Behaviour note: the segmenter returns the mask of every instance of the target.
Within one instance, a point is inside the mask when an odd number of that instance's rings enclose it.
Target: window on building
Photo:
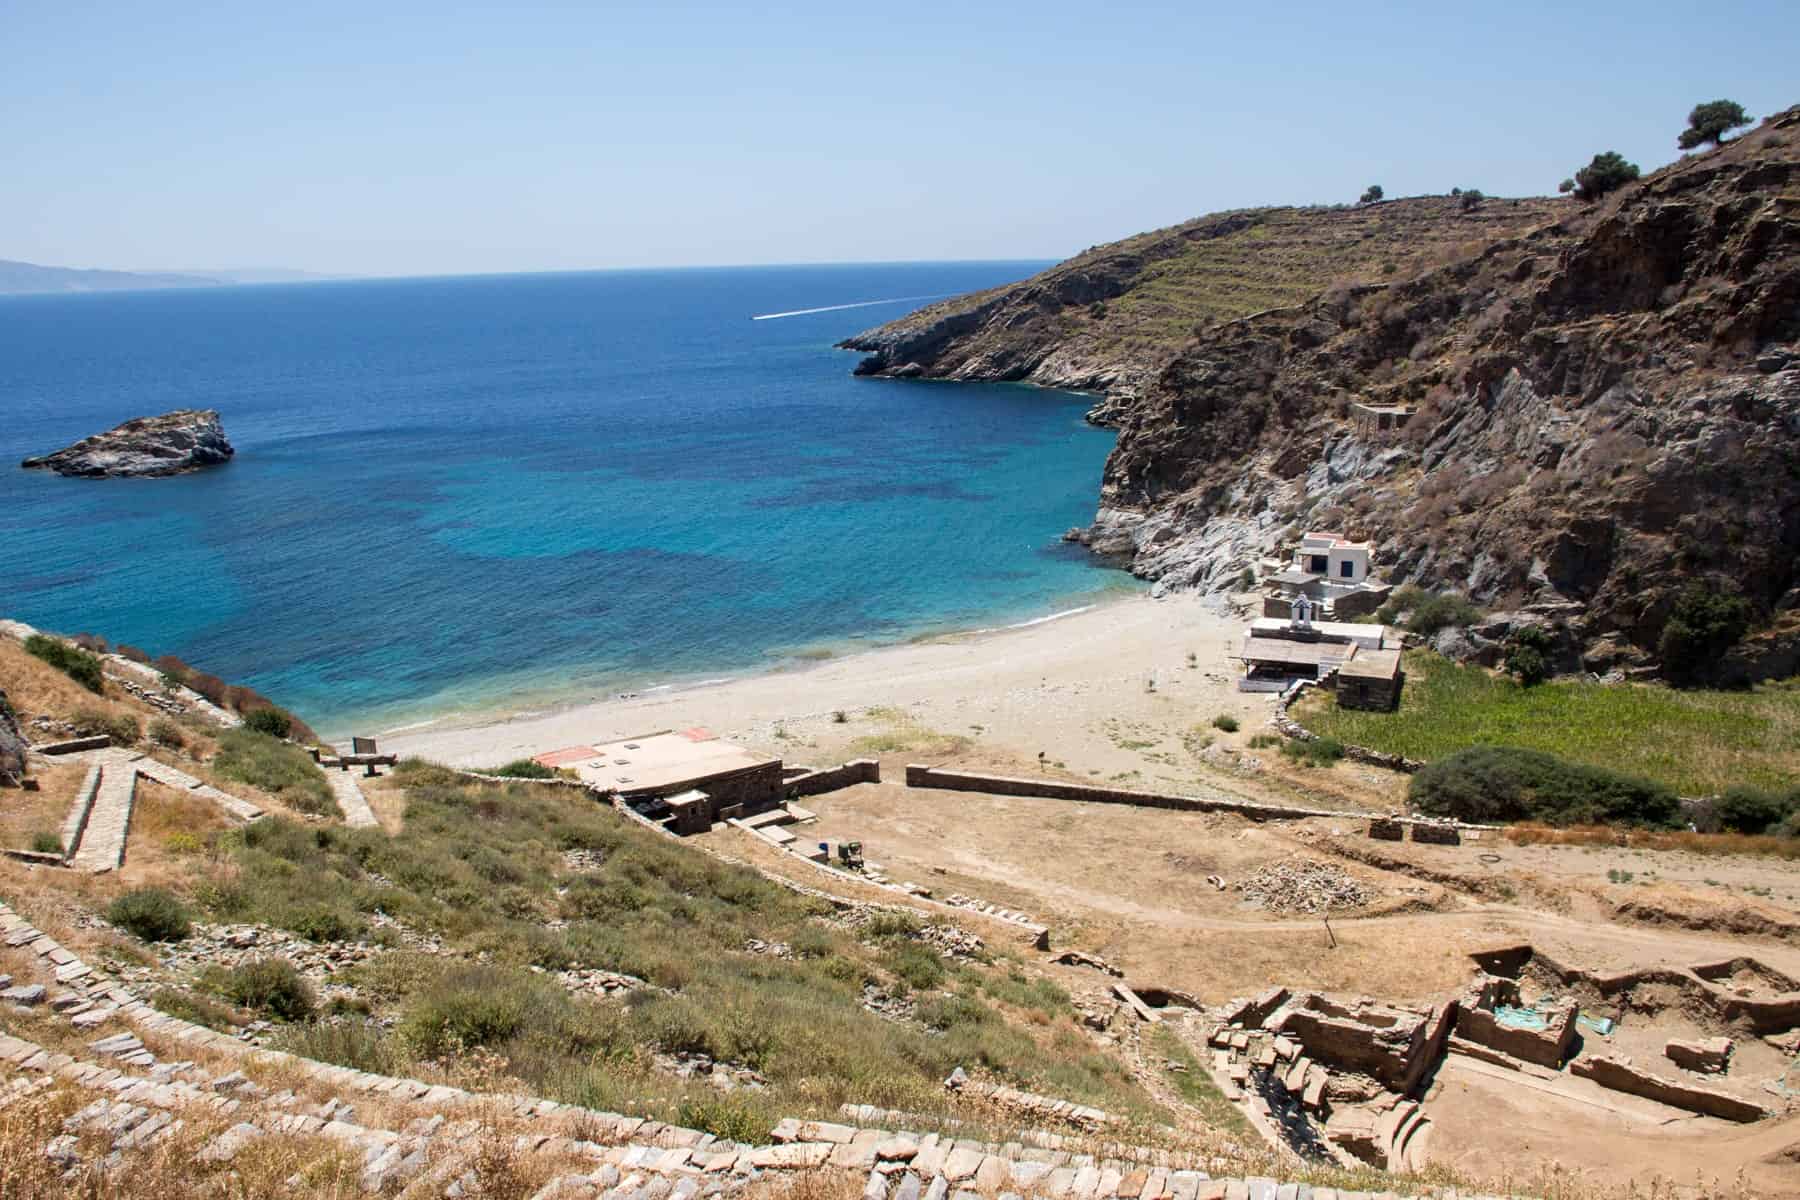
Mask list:
[[[1350,560],[1343,560],[1340,565],[1340,572],[1342,577],[1347,578],[1353,577],[1354,563]]]
[[[1328,573],[1328,556],[1324,555],[1312,555],[1310,558],[1310,572],[1317,574],[1324,574]]]

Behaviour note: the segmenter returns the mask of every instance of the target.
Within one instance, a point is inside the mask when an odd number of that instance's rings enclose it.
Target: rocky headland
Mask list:
[[[1594,671],[1654,666],[1659,635],[1682,591],[1696,585],[1747,600],[1757,632],[1711,666],[1714,679],[1737,680],[1793,673],[1800,657],[1800,204],[1800,108],[1789,109],[1721,148],[1687,157],[1596,203],[1527,201],[1517,223],[1488,225],[1476,238],[1368,272],[1336,273],[1295,234],[1275,268],[1283,279],[1318,283],[1308,296],[1169,335],[1102,344],[1097,333],[1121,309],[1178,289],[1199,293],[1227,276],[1164,258],[1110,275],[1098,269],[1174,239],[1244,237],[1255,214],[1228,214],[1095,251],[1018,285],[934,306],[844,343],[870,352],[863,374],[1016,380],[1107,389],[1096,415],[1121,431],[1105,472],[1096,520],[1075,536],[1163,587],[1222,591],[1305,528],[1334,528],[1377,541],[1379,570],[1394,581],[1462,591],[1489,607],[1543,613],[1568,631],[1578,665]],[[1413,410],[1398,431],[1357,419],[1356,405]],[[1345,219],[1341,212],[1318,212],[1322,231]]]
[[[137,418],[50,454],[24,459],[21,467],[49,469],[66,476],[91,477],[150,477],[180,474],[227,462],[235,453],[224,432],[218,411],[209,410],[177,410],[160,416]]]

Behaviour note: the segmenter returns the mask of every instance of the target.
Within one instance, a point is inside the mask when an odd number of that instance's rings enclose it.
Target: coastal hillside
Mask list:
[[[10,260],[0,260],[0,294],[24,294],[136,290],[217,286],[223,281],[216,278],[174,273],[153,273],[57,267]]]
[[[1279,207],[1222,212],[1090,250],[1021,283],[942,301],[841,343],[844,348],[869,352],[857,373],[902,378],[922,377],[964,380],[1024,380],[1048,386],[1127,393],[1150,381],[1202,328],[1224,320],[1300,303],[1330,285],[1409,277],[1434,265],[1465,257],[1492,241],[1551,222],[1568,206],[1538,198],[1466,202],[1459,196],[1427,196],[1352,207]]]
[[[1711,152],[1685,158],[1594,204],[1540,200],[1519,210],[1555,218],[1498,229],[1452,261],[1399,267],[1386,280],[1327,283],[1296,304],[1202,326],[1134,387],[1125,368],[1078,373],[1041,367],[1082,354],[1079,338],[1047,343],[1038,325],[1020,320],[1015,336],[974,314],[1024,308],[1135,242],[1092,252],[1017,288],[926,311],[852,341],[874,352],[864,371],[1094,383],[1126,380],[1105,408],[1121,435],[1107,466],[1096,521],[1077,536],[1165,586],[1222,590],[1304,528],[1336,528],[1378,542],[1378,567],[1392,580],[1466,592],[1488,608],[1531,606],[1566,623],[1584,666],[1593,670],[1649,666],[1679,596],[1695,590],[1745,611],[1755,634],[1702,667],[1723,680],[1792,673],[1796,665],[1794,557],[1800,542],[1800,107]],[[1354,403],[1416,407],[1404,430],[1382,434],[1357,428]],[[1108,300],[1107,312],[1130,307],[1129,289]]]

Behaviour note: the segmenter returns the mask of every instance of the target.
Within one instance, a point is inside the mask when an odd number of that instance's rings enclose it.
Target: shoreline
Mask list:
[[[1030,756],[1047,747],[1100,769],[1123,761],[1117,723],[1134,719],[1197,722],[1201,703],[1253,715],[1268,707],[1268,697],[1239,695],[1227,653],[1243,625],[1217,599],[1185,594],[1155,598],[1141,591],[1004,626],[948,633],[746,675],[699,680],[546,710],[470,715],[380,735],[384,751],[419,756],[457,766],[491,766],[569,746],[627,738],[663,729],[696,727],[792,761],[836,762],[873,724],[916,737],[970,737],[1001,752]]]
[[[586,685],[572,688],[543,682],[546,672],[501,677],[435,695],[408,706],[392,705],[313,722],[326,742],[348,739],[352,734],[397,740],[414,734],[445,732],[553,717],[572,711],[765,678],[788,677],[895,649],[993,636],[1052,623],[1145,596],[1149,591],[1126,572],[1100,567],[1101,584],[1052,600],[1053,611],[1006,621],[1004,609],[972,619],[1002,620],[995,624],[946,625],[907,633],[891,630],[868,634],[845,634],[831,640],[769,651],[767,660],[730,666],[695,667],[687,672],[602,676]],[[580,668],[560,668],[565,679]]]

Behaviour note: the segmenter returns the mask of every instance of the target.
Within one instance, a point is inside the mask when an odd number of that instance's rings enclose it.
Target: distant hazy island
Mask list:
[[[318,281],[338,277],[282,268],[246,268],[186,272],[145,272],[57,267],[0,259],[0,294],[36,294],[229,286],[238,284]]]

